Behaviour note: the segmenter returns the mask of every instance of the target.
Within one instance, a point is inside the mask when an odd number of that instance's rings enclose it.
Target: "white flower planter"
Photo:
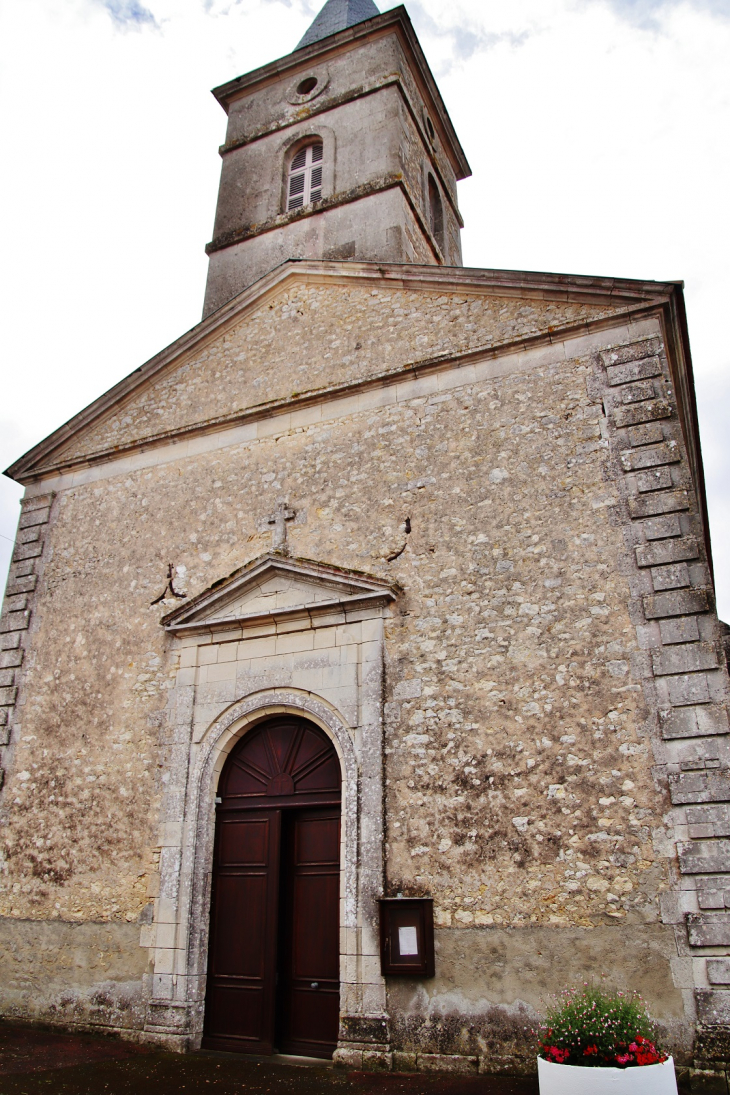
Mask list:
[[[668,1061],[658,1064],[624,1069],[571,1066],[553,1063],[538,1057],[539,1095],[678,1095],[673,1058],[669,1057]]]

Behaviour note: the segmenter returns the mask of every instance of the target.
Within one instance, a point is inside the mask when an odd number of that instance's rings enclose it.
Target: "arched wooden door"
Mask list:
[[[318,727],[301,718],[286,716],[273,719],[247,733],[229,755],[219,783],[213,874],[204,1043],[205,1047],[261,1054],[280,1052],[330,1058],[337,1040],[339,1013],[339,897],[341,772],[334,745]]]

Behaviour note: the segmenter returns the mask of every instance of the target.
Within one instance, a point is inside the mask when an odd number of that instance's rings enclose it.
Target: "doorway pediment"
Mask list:
[[[251,628],[267,622],[274,623],[327,616],[335,610],[348,615],[385,606],[397,597],[397,587],[375,577],[309,560],[290,557],[273,552],[261,556],[226,578],[216,583],[183,606],[164,616],[160,622],[168,632],[184,634]]]

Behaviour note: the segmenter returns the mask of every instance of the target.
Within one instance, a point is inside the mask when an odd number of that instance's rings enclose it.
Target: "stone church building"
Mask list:
[[[684,295],[680,284],[463,268],[457,186],[469,165],[404,7],[379,14],[371,0],[329,0],[295,51],[214,90],[228,118],[203,320],[17,461],[6,473],[26,487],[1,623],[0,1012],[190,1049],[203,1045],[254,1053],[293,1052],[367,1069],[517,1072],[534,1067],[530,1030],[546,994],[604,975],[608,985],[641,991],[681,1061],[712,1069],[730,1057],[730,770],[727,668],[716,607]]]

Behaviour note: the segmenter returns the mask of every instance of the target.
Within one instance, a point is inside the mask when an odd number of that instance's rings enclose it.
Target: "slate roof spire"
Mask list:
[[[380,14],[373,0],[328,0],[304,36],[295,49],[301,49],[345,29],[370,19]]]

